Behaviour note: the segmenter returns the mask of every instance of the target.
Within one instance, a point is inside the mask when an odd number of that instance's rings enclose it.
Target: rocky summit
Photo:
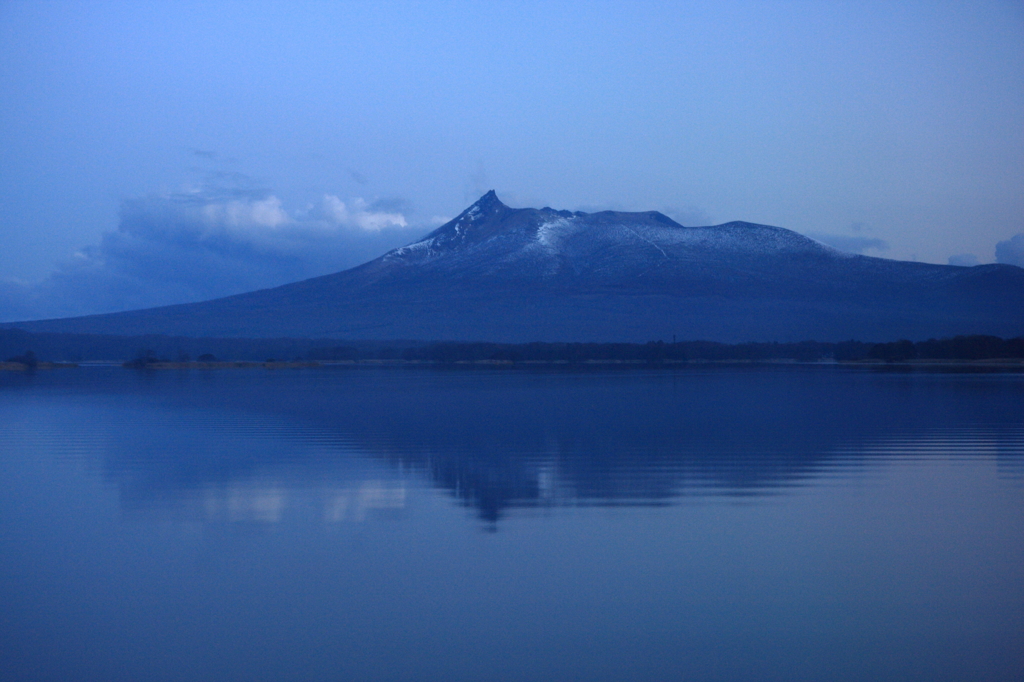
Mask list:
[[[845,253],[783,228],[740,222],[688,228],[657,212],[573,212],[550,209],[509,209],[492,190],[455,218],[422,239],[352,269],[283,286],[204,302],[93,316],[8,324],[31,331],[235,337],[307,337],[349,339],[483,340],[513,342],[546,341],[643,341],[672,338],[729,341],[866,340],[919,339],[967,334],[1024,335],[1024,269],[1007,265],[961,267],[898,261]]]

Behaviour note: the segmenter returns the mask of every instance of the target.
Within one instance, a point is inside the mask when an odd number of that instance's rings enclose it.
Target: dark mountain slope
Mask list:
[[[385,339],[404,338],[512,341],[553,340],[646,340],[671,337],[721,340],[886,339],[975,334],[1024,335],[1024,269],[995,264],[970,268],[904,262],[845,254],[786,229],[740,222],[710,227],[683,227],[660,213],[585,213],[539,209],[510,209],[491,192],[426,238],[353,269],[284,286],[206,302],[103,315],[9,325],[30,330],[127,334],[159,333],[195,336],[288,336]]]

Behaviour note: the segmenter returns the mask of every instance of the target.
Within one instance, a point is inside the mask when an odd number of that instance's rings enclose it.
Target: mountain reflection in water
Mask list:
[[[318,513],[327,522],[361,519],[369,512],[402,510],[411,478],[444,490],[492,525],[515,508],[604,505],[665,505],[685,496],[765,496],[865,467],[874,459],[989,454],[1007,475],[1020,475],[1024,426],[1019,412],[1024,392],[1019,375],[909,374],[829,367],[691,367],[671,370],[501,370],[397,368],[329,368],[283,372],[131,372],[116,368],[5,377],[2,387],[8,395],[39,386],[94,409],[111,408],[85,428],[55,438],[53,448],[90,450],[107,478],[120,486],[123,506],[168,505],[193,509],[206,518],[271,523],[280,519],[298,491],[316,492]]]
[[[1019,679],[1024,661],[1024,375],[882,371],[822,366],[694,366],[671,369],[343,367],[288,371],[153,371],[93,368],[0,374],[0,680],[217,680],[544,681],[553,679],[736,682],[750,680],[943,681]]]

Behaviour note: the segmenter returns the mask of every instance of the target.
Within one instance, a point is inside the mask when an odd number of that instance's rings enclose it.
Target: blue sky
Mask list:
[[[663,211],[687,225],[743,220],[787,227],[849,249],[892,258],[968,264],[1024,255],[1024,175],[1024,5],[1018,2],[942,3],[614,3],[423,3],[1,3],[0,18],[0,319],[78,313],[205,298],[343,269],[421,235],[492,187],[509,206]]]

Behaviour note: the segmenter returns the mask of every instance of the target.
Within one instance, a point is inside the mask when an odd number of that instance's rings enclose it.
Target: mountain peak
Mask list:
[[[395,250],[392,255],[403,256],[424,248],[431,252],[449,249],[485,239],[493,232],[496,223],[507,214],[514,211],[500,201],[492,188],[455,218],[428,235],[418,242]]]
[[[500,200],[497,196],[495,190],[491,189],[473,204],[482,208],[493,206],[507,208]]]
[[[498,214],[511,209],[499,200],[493,188],[485,194],[456,218],[453,222],[458,223],[478,222],[484,219],[489,218],[496,214]]]
[[[461,220],[465,219],[474,220],[478,219],[482,216],[487,216],[508,209],[508,207],[500,201],[493,189],[487,192],[461,214],[456,220]]]

